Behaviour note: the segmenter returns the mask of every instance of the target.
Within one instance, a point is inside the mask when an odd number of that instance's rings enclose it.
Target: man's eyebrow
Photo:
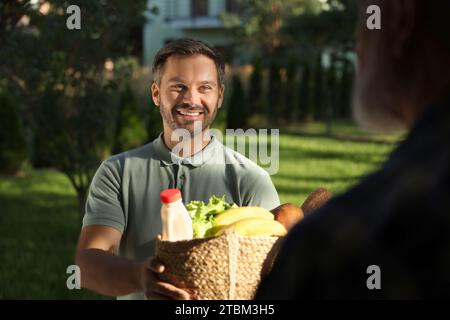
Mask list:
[[[209,80],[206,80],[198,82],[198,84],[203,85],[210,85],[214,87],[218,86],[217,85],[215,81]],[[184,79],[175,76],[175,77],[170,78],[168,81],[170,83],[185,83]]]
[[[173,77],[171,78],[167,81],[172,82],[179,82],[184,83],[184,80],[181,78],[177,77]]]
[[[200,81],[199,84],[206,85],[210,85],[215,87],[216,86],[217,86],[216,82],[212,81],[205,80],[207,81]]]

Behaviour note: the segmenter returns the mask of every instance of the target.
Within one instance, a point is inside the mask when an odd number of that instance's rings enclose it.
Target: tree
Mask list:
[[[283,116],[283,112],[285,111],[286,101],[284,86],[281,76],[281,68],[279,62],[275,59],[270,62],[269,74],[268,95],[268,100],[269,104],[268,109],[268,113],[267,115],[269,119],[272,119],[272,122],[279,123]]]
[[[7,93],[0,89],[0,173],[5,174],[16,174],[27,157],[27,152],[25,140],[15,100]]]
[[[239,15],[226,13],[221,16],[224,23],[233,33],[236,40],[236,44],[247,52],[250,51],[251,53],[272,59],[282,51],[286,46],[286,40],[283,30],[287,20],[291,17],[302,14],[306,12],[317,12],[320,8],[320,3],[315,0],[238,0],[239,11]]]
[[[251,114],[264,115],[265,111],[265,103],[263,85],[263,76],[262,72],[263,72],[261,59],[257,58],[253,66],[253,70],[250,77],[249,92],[249,111]]]
[[[27,1],[13,0],[1,4],[0,37],[2,48],[0,52],[0,78],[6,79],[8,88],[17,96],[21,96],[25,109],[24,116],[26,123],[34,127],[35,139],[38,143],[35,149],[46,157],[54,167],[66,174],[77,191],[81,213],[83,213],[84,202],[89,184],[100,162],[110,151],[113,133],[116,93],[124,79],[120,79],[110,70],[105,68],[105,61],[113,62],[119,58],[129,55],[134,49],[134,44],[129,41],[129,31],[144,22],[145,0],[126,2],[120,0],[100,1],[79,1],[57,0],[38,2],[36,8]],[[69,5],[78,5],[81,10],[81,30],[69,30],[66,26],[66,10]],[[44,14],[39,11],[46,2],[49,10]],[[22,24],[16,22],[24,20]]]
[[[304,11],[300,14],[294,15],[290,15],[287,19],[282,31],[285,35],[286,42],[297,49],[306,50],[323,50],[327,48],[332,48],[336,51],[351,51],[354,47],[354,36],[357,17],[357,1],[353,0],[329,0],[325,1],[321,1],[321,8],[314,10]]]
[[[324,120],[324,93],[325,93],[324,89],[325,87],[323,81],[323,72],[322,57],[322,53],[323,52],[319,51],[316,58],[314,69],[314,75],[313,98],[313,108],[314,108],[313,112],[315,120]]]
[[[56,92],[48,88],[44,93],[39,110],[39,115],[35,116],[36,123],[40,125],[37,136],[39,143],[37,147],[55,168],[66,174],[77,192],[81,213],[83,213],[83,208],[90,182],[100,162],[109,151],[112,126],[114,115],[109,107],[97,108],[98,104],[111,105],[114,96],[110,93],[113,88],[100,86],[95,80],[87,83],[85,95],[76,96],[69,100],[63,92]]]
[[[314,111],[315,118],[320,119],[326,118],[328,123],[331,123],[329,117],[329,112],[323,109],[323,98],[329,96],[329,93],[323,85],[324,77],[323,72],[319,72],[318,56],[318,52],[330,53],[340,56],[345,56],[354,50],[354,30],[357,18],[357,2],[354,0],[329,0],[327,1],[321,1],[322,5],[322,9],[317,12],[305,12],[299,15],[292,15],[287,19],[282,31],[285,35],[286,43],[291,44],[294,52],[301,52],[301,56],[306,62],[314,57],[316,60],[313,74],[314,78],[313,96],[315,112]],[[347,92],[346,95],[350,95],[351,85],[343,84],[341,88]],[[305,100],[305,87],[302,83],[301,100]],[[336,97],[332,99],[335,108],[336,106]],[[326,104],[328,109],[330,101],[327,99]],[[320,82],[322,82],[322,89],[320,89]]]
[[[279,83],[271,83],[272,80],[278,81],[274,68],[277,63],[280,71],[290,56],[296,56],[302,65],[309,64],[304,70],[302,77],[307,76],[304,87],[315,90],[311,93],[307,93],[304,89],[300,90],[301,97],[299,103],[293,102],[298,106],[302,105],[302,111],[295,114],[295,116],[308,117],[311,111],[316,118],[323,119],[325,113],[323,105],[323,97],[325,96],[321,66],[317,62],[321,52],[332,50],[344,53],[352,51],[354,46],[354,29],[357,17],[357,2],[353,0],[250,0],[246,1],[241,0],[239,14],[223,14],[222,18],[235,40],[234,47],[240,57],[251,55],[264,58],[262,67],[269,69],[271,75],[268,86],[273,89],[280,86]],[[271,113],[274,107],[277,114],[286,120],[289,116],[290,112],[282,100],[272,96],[274,90],[267,90],[272,94],[268,97],[271,102]],[[283,77],[282,86],[284,91],[290,91],[291,79],[298,77],[289,73],[292,67],[288,66],[285,83]],[[284,98],[290,103],[292,98],[285,94]],[[313,106],[318,110],[311,110]],[[277,100],[277,105],[272,104]]]
[[[330,66],[328,69],[326,75],[326,84],[325,82],[326,90],[326,102],[325,100],[326,107],[325,112],[326,128],[327,128],[326,132],[329,137],[332,133],[332,121],[333,117],[336,112],[336,100],[338,88],[337,75],[337,67],[336,69],[337,61],[336,56],[332,53],[331,58]]]
[[[339,114],[338,112],[339,117],[344,118],[349,117],[351,113],[351,96],[353,84],[354,70],[352,62],[346,57],[343,57],[342,70],[340,81],[339,95],[338,100],[339,98],[338,104]]]
[[[163,127],[162,120],[159,107],[157,107],[154,103],[153,99],[150,97],[149,109],[148,109],[146,126],[147,136],[147,141],[151,141],[157,138],[159,134],[163,131]]]
[[[143,144],[147,139],[147,133],[138,111],[137,102],[133,92],[129,84],[127,84],[121,98],[117,119],[114,142],[113,153],[117,154],[126,150],[135,148]]]
[[[229,99],[227,115],[227,129],[246,129],[248,115],[244,90],[239,75],[233,75],[231,85],[231,95]]]
[[[294,120],[296,106],[297,104],[298,93],[297,88],[298,87],[297,80],[298,68],[297,64],[298,64],[297,60],[295,56],[290,56],[288,64],[286,71],[286,76],[285,93],[286,101],[284,113],[284,118],[286,122],[290,122]]]
[[[304,63],[303,66],[301,75],[299,95],[299,100],[297,106],[297,114],[301,121],[308,120],[311,116],[311,107],[310,109],[311,103],[310,101],[311,97],[310,93],[311,91],[311,76],[309,63]]]

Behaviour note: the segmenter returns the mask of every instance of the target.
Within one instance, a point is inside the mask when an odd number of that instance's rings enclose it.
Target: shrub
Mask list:
[[[114,154],[138,147],[146,141],[147,137],[147,133],[139,114],[136,99],[130,86],[127,85],[122,95],[118,113],[115,134],[113,152]]]
[[[16,174],[27,157],[27,152],[26,143],[17,108],[16,101],[8,94],[0,90],[0,172],[4,174]]]
[[[237,74],[232,77],[231,90],[231,94],[229,99],[227,115],[227,129],[244,129],[246,128],[248,113],[247,111],[245,95],[241,80]]]
[[[162,120],[159,109],[154,103],[152,98],[150,96],[149,110],[147,114],[148,115],[147,120],[146,130],[147,132],[147,141],[152,141],[157,138],[162,131],[163,131],[163,127]]]

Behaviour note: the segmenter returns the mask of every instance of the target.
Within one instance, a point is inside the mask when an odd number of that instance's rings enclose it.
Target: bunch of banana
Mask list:
[[[232,208],[219,214],[215,219],[214,227],[210,232],[215,236],[221,235],[227,230],[232,230],[239,234],[255,236],[284,236],[287,232],[286,228],[280,223],[274,220],[274,215],[269,211],[260,207],[249,206],[247,207]]]

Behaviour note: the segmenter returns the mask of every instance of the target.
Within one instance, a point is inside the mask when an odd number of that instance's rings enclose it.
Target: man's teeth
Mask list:
[[[179,111],[180,114],[187,116],[198,116],[201,114],[198,112],[187,112]]]

